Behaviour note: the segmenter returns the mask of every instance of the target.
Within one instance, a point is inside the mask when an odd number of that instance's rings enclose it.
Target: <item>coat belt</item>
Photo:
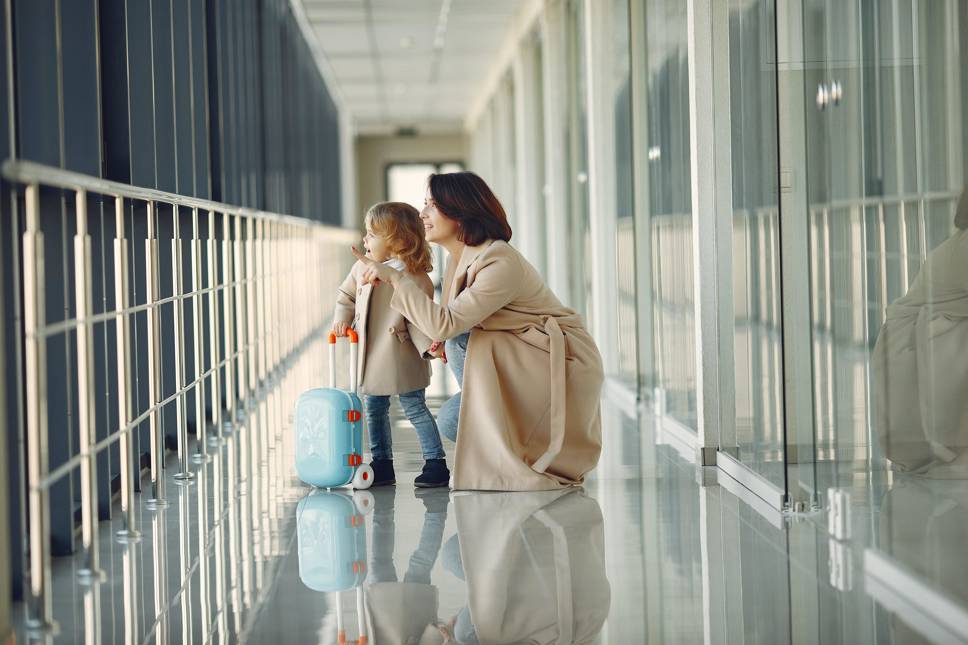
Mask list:
[[[550,405],[551,422],[550,429],[550,440],[548,450],[530,466],[535,472],[544,473],[561,451],[563,446],[565,435],[565,421],[566,409],[565,396],[566,391],[565,366],[565,341],[564,336],[556,318],[552,316],[546,316],[544,329],[550,340],[550,384],[551,388]]]

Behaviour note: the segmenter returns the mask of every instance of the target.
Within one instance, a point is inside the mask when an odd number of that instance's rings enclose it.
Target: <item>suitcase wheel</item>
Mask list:
[[[352,481],[352,488],[359,490],[366,490],[373,484],[373,469],[367,464],[361,464],[355,471]]]

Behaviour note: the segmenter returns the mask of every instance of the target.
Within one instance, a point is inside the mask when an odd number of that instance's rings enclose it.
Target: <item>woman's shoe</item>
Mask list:
[[[373,471],[373,482],[370,487],[394,485],[396,482],[395,477],[395,473],[392,459],[373,459],[370,464]]]
[[[421,474],[415,479],[414,486],[420,488],[431,488],[448,486],[450,478],[450,473],[447,467],[445,458],[439,459],[430,459],[426,460]]]

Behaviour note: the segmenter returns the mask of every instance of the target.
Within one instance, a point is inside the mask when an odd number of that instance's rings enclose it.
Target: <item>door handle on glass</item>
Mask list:
[[[825,83],[818,84],[816,99],[816,103],[818,110],[823,111],[826,109],[830,101],[830,93]]]
[[[831,82],[829,93],[830,102],[835,107],[839,105],[843,96],[843,91],[841,83],[835,80]]]

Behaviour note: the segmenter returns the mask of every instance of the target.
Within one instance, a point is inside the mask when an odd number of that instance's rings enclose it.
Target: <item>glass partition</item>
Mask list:
[[[732,175],[733,233],[732,239],[735,382],[735,446],[722,446],[748,467],[780,488],[784,487],[784,419],[781,316],[780,233],[778,181],[777,70],[775,54],[775,13],[773,0],[730,0],[728,13],[730,140]]]
[[[651,359],[651,365],[643,365],[644,381],[652,384],[656,410],[666,414],[693,433],[697,426],[695,356],[694,291],[689,139],[687,14],[686,4],[677,0],[640,0],[635,8],[640,21],[633,25],[633,33],[640,29],[645,36],[644,45],[637,48],[632,64],[636,74],[644,77],[643,100],[634,105],[636,124],[641,124],[642,132],[636,135],[636,145],[645,147],[645,159],[637,152],[636,184],[647,186],[645,191],[637,190],[640,239],[650,247],[639,253],[640,261],[649,261],[650,267],[639,269],[639,276],[650,280],[650,284],[641,286],[640,293],[649,293],[645,299],[651,314],[651,335],[641,339],[652,346],[639,352]]]
[[[569,231],[570,279],[570,300],[568,304],[590,320],[591,314],[590,308],[592,287],[591,283],[592,275],[589,224],[588,160],[587,143],[587,85],[585,40],[586,20],[584,0],[570,0],[567,5],[566,24],[567,61],[566,65],[567,103],[566,130],[565,134],[567,161]]]
[[[875,491],[890,484],[893,473],[968,478],[968,401],[968,235],[964,199],[959,220],[955,218],[964,185],[963,144],[965,81],[959,75],[966,61],[960,40],[965,30],[947,27],[965,20],[957,2],[824,2],[812,0],[804,3],[803,42],[811,73],[805,75],[808,209],[814,368],[815,433],[819,489],[848,485],[862,472]]]

